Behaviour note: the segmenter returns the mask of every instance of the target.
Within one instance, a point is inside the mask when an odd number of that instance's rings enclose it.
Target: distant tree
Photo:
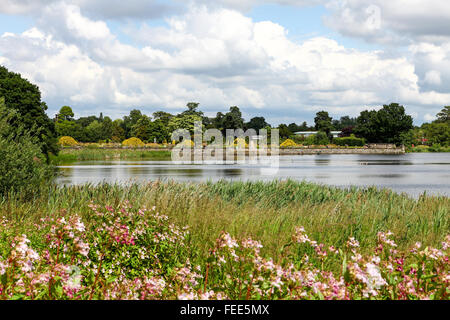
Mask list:
[[[118,143],[122,142],[126,139],[125,135],[125,131],[122,126],[123,122],[123,120],[121,119],[117,119],[113,121],[112,126],[112,135],[111,140],[114,142]]]
[[[448,106],[444,107],[437,115],[437,120],[434,122],[441,123],[445,123],[450,124],[450,106]]]
[[[227,114],[225,114],[223,121],[223,128],[224,130],[229,129],[243,129],[244,127],[244,119],[242,118],[242,114],[238,106],[232,106]]]
[[[102,138],[102,132],[103,128],[101,123],[97,120],[96,120],[92,122],[85,128],[86,138],[87,142],[98,142],[103,139]]]
[[[168,132],[171,136],[173,132],[178,129],[188,129],[192,136],[194,134],[195,124],[196,121],[202,122],[202,117],[195,115],[181,115],[182,114],[172,118],[170,121],[168,125]]]
[[[132,130],[133,126],[135,126],[140,118],[143,116],[140,110],[134,109],[130,112],[129,116],[125,116],[123,120],[123,129],[124,127],[126,137],[128,138],[132,137]]]
[[[215,118],[212,119],[212,126],[217,129],[221,131],[223,131],[224,127],[224,120],[225,116],[222,112],[218,112]]]
[[[143,115],[132,128],[132,135],[142,140],[143,141],[149,141],[151,135],[152,129],[152,125],[151,120],[148,116],[144,115]]]
[[[448,123],[440,122],[434,122],[425,126],[425,136],[428,141],[429,144],[439,144],[443,146],[450,146],[450,126]]]
[[[280,124],[278,128],[279,130],[279,132],[280,138],[285,139],[286,139],[292,136],[293,134],[289,129],[287,125],[285,124]]]
[[[38,139],[43,152],[47,157],[50,152],[56,154],[58,151],[56,136],[56,131],[54,123],[46,114],[47,106],[41,99],[41,93],[38,87],[22,77],[18,74],[9,71],[4,67],[0,66],[0,97],[4,97],[6,108],[17,111],[19,117],[16,119],[17,123],[12,123],[13,126],[23,126],[25,130],[32,131],[34,136]]]
[[[63,121],[72,121],[74,117],[74,112],[73,112],[71,107],[67,106],[63,106],[60,110],[58,114],[58,122]]]
[[[102,127],[101,134],[101,140],[105,140],[107,141],[112,139],[113,133],[113,122],[110,117],[106,116],[107,117],[104,117],[102,122],[101,123]]]
[[[199,106],[199,103],[194,102],[190,102],[187,104],[187,108],[189,108],[180,115],[189,115],[194,116],[203,117],[204,113],[198,110]]]
[[[406,133],[412,129],[413,129],[413,120],[411,116],[406,115],[404,107],[396,103],[393,103],[389,105],[384,105],[382,109],[378,111],[363,111],[357,120],[357,125],[354,130],[357,135],[364,138],[369,142],[376,143],[376,142],[387,143],[391,143],[399,145],[405,143],[404,138]]]
[[[174,117],[172,114],[162,111],[158,111],[153,113],[153,119],[156,120],[160,120],[163,124],[167,126],[170,120],[170,119]]]
[[[271,125],[267,123],[264,117],[253,117],[249,122],[245,124],[245,128],[248,129],[253,129],[257,131],[258,132],[262,129],[268,126],[270,126]]]
[[[332,123],[332,119],[326,111],[321,111],[316,114],[315,121],[315,130],[325,132],[329,137],[333,128]]]

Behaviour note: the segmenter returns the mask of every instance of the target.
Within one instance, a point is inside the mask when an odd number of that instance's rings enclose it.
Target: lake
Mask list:
[[[87,161],[72,163],[68,165],[59,166],[60,174],[56,182],[61,185],[76,185],[90,183],[95,184],[103,182],[112,183],[146,182],[159,179],[194,182],[215,181],[223,179],[230,180],[262,180],[285,179],[302,180],[340,187],[358,186],[362,187],[375,186],[381,188],[388,188],[400,193],[404,192],[416,198],[425,192],[431,195],[439,195],[450,196],[450,153],[416,153],[403,155],[323,155],[281,156],[278,172],[274,175],[266,175],[261,171],[262,165],[248,165],[237,164],[225,165],[203,164],[176,165],[169,161],[147,161],[143,160],[129,161],[112,160],[108,161]]]

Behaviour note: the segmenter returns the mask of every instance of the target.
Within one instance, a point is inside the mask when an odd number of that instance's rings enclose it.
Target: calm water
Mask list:
[[[422,153],[424,154],[390,155],[322,155],[300,156],[280,156],[280,167],[276,175],[264,175],[261,171],[261,166],[249,165],[176,165],[168,161],[87,161],[61,166],[58,184],[78,184],[107,182],[127,183],[131,181],[146,182],[151,180],[164,179],[198,182],[205,181],[214,181],[223,179],[232,180],[261,180],[286,179],[303,180],[341,187],[358,186],[362,187],[375,186],[382,188],[389,188],[397,192],[404,192],[416,198],[425,191],[429,194],[450,196],[450,153]]]

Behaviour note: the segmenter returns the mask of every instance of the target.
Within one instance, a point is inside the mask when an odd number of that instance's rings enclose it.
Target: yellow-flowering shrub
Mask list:
[[[195,145],[193,141],[191,140],[183,140],[182,142],[178,144],[179,146],[194,147]]]
[[[286,140],[279,146],[283,148],[296,147],[297,145],[293,140],[289,139]]]
[[[245,139],[241,138],[237,138],[236,140],[235,138],[234,144],[235,146],[243,148],[248,148],[248,144],[246,143]]]
[[[126,140],[122,142],[122,145],[128,147],[141,147],[146,145],[138,138],[134,137],[131,138]]]
[[[69,136],[62,136],[58,141],[58,145],[66,147],[71,147],[77,145],[78,143],[75,139]]]

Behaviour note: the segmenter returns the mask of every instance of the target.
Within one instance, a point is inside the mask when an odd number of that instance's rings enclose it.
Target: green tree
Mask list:
[[[143,116],[140,110],[134,109],[130,112],[129,116],[124,116],[123,127],[124,128],[126,137],[128,138],[132,137],[132,130],[133,126],[135,126],[140,118]]]
[[[63,121],[72,121],[74,116],[74,113],[71,107],[67,106],[63,106],[60,110],[57,117],[58,121],[58,122]]]
[[[42,185],[50,181],[53,174],[53,170],[51,166],[47,164],[45,155],[42,152],[41,143],[38,138],[31,135],[29,131],[25,129],[23,125],[18,126],[14,125],[20,117],[17,111],[7,108],[5,102],[5,98],[0,98],[0,160],[0,196],[10,192],[20,192],[21,196],[26,198],[34,194],[38,193]]]
[[[123,124],[123,120],[121,119],[117,119],[113,121],[112,126],[112,135],[111,140],[114,142],[119,143],[123,142],[126,138],[125,133],[125,131],[122,126]]]
[[[223,130],[230,129],[243,129],[244,127],[244,119],[242,118],[242,114],[238,106],[232,106],[227,114],[225,114],[223,121]]]
[[[151,136],[152,128],[152,124],[151,120],[148,116],[144,115],[143,115],[132,128],[132,134],[133,136],[138,138],[145,142],[148,142]]]
[[[434,122],[425,126],[425,136],[428,140],[429,145],[430,144],[439,144],[443,146],[450,146],[450,126],[448,123],[440,122]]]
[[[441,123],[445,123],[450,124],[450,106],[445,106],[437,115],[437,120],[434,122]]]
[[[280,138],[285,139],[291,137],[293,134],[289,129],[287,125],[285,124],[280,124],[278,128],[279,130],[279,132]]]
[[[396,103],[393,103],[389,105],[384,105],[382,109],[378,111],[363,111],[357,121],[357,125],[355,128],[355,133],[359,136],[364,138],[369,142],[393,143],[399,145],[406,143],[405,138],[408,137],[407,132],[413,129],[413,121],[412,117],[406,114],[404,107]]]
[[[87,142],[99,142],[101,139],[102,141],[102,132],[103,128],[101,123],[97,120],[96,120],[89,124],[85,129],[86,134]]]
[[[315,128],[317,131],[321,131],[326,133],[329,137],[333,128],[332,121],[332,119],[326,111],[321,111],[316,114],[315,121]]]
[[[259,130],[263,129],[268,126],[270,126],[271,125],[267,123],[264,117],[253,117],[247,124],[246,122],[245,128],[248,129],[253,129],[259,132]]]
[[[25,130],[32,131],[34,135],[40,143],[43,152],[48,160],[48,153],[52,153],[56,154],[58,151],[56,136],[56,131],[54,123],[46,114],[47,106],[41,99],[41,93],[38,87],[22,77],[18,74],[9,71],[4,67],[0,66],[0,97],[4,97],[6,108],[17,111],[19,116],[16,120],[17,122],[12,123],[13,126],[23,126]]]
[[[107,117],[104,117],[102,122],[101,123],[102,127],[101,132],[101,139],[99,140],[104,140],[108,141],[112,139],[113,131],[113,122],[110,117],[106,116]]]
[[[169,123],[168,127],[169,135],[172,135],[173,132],[178,129],[187,129],[193,136],[195,127],[195,122],[202,122],[202,117],[194,115],[179,115],[177,116],[172,118]]]
[[[194,102],[190,102],[186,104],[188,109],[181,114],[182,116],[189,115],[194,116],[203,117],[204,113],[198,110],[199,106],[199,103]]]

